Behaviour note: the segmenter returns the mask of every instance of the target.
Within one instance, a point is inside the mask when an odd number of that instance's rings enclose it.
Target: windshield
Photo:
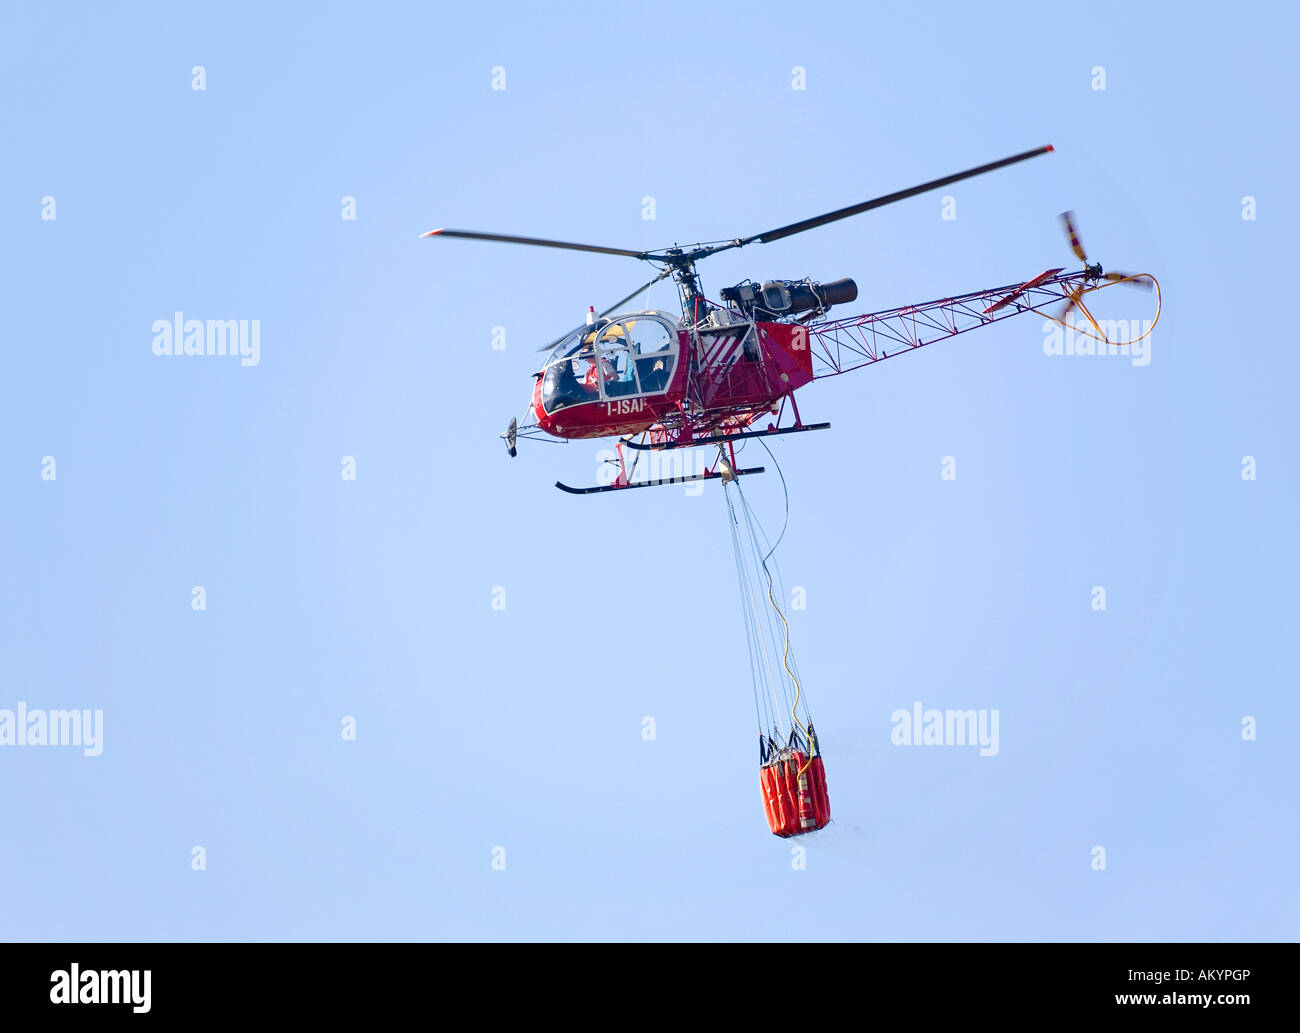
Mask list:
[[[581,345],[583,336],[590,336],[594,327],[584,324],[571,331],[559,340],[546,359],[545,365],[549,366],[563,357],[572,356]]]
[[[678,350],[675,321],[660,313],[642,312],[599,321],[576,328],[559,341],[549,354],[543,373],[542,400],[545,411],[552,413],[571,405],[664,393],[670,387]]]

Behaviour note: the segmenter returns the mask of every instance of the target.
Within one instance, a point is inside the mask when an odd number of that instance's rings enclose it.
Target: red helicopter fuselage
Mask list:
[[[775,412],[784,398],[814,378],[808,331],[800,325],[748,321],[738,315],[731,325],[689,330],[662,312],[641,312],[617,316],[597,327],[576,331],[560,342],[535,380],[531,407],[538,427],[553,436],[572,439],[638,435],[658,425],[692,425],[698,434],[702,425],[747,424],[762,413]]]

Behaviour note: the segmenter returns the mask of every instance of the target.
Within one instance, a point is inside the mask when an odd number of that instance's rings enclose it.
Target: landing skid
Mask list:
[[[773,430],[751,431],[721,435],[681,442],[675,442],[657,445],[644,443],[626,439],[623,443],[635,450],[656,451],[726,443],[748,438],[761,438],[830,428],[830,423],[821,423]]]
[[[578,488],[556,481],[556,488],[568,493],[580,495],[623,490],[718,479],[723,479],[722,472],[708,472],[703,474],[687,476],[665,478],[640,482]],[[741,476],[765,472],[765,467],[756,467],[736,470],[734,476]]]

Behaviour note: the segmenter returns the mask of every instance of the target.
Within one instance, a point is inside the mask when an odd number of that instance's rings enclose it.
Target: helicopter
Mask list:
[[[658,267],[657,275],[599,313],[590,307],[585,321],[539,350],[549,353],[535,378],[528,407],[502,434],[509,456],[516,457],[519,440],[547,436],[565,440],[616,437],[616,473],[608,483],[579,488],[557,481],[555,487],[572,494],[588,494],[702,480],[724,480],[765,472],[763,467],[739,468],[734,444],[744,439],[826,430],[830,423],[804,423],[794,396],[797,390],[815,380],[844,373],[1010,317],[1063,305],[1057,323],[1077,308],[1106,340],[1082,299],[1089,292],[1117,283],[1159,288],[1150,274],[1106,273],[1100,263],[1088,264],[1070,212],[1062,216],[1074,253],[1085,266],[1071,273],[1055,267],[1019,283],[843,319],[823,319],[830,308],[857,300],[855,280],[748,280],[720,290],[718,303],[705,298],[696,267],[704,258],[757,243],[769,243],[1055,151],[1048,145],[747,237],[644,251],[522,236],[442,228],[420,236],[489,241],[628,257]],[[636,453],[717,445],[717,460],[698,474],[635,480]],[[677,286],[681,316],[654,309],[620,311],[622,306],[670,276]]]

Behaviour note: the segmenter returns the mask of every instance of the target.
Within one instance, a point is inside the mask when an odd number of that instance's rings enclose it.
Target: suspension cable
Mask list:
[[[812,758],[811,737],[806,726],[798,717],[797,710],[802,694],[802,687],[797,675],[790,667],[789,656],[789,647],[790,639],[788,622],[776,601],[773,591],[773,577],[767,562],[785,536],[789,520],[789,496],[788,487],[779,463],[766,442],[758,438],[776,467],[781,480],[785,502],[785,515],[781,533],[764,558],[762,564],[768,583],[768,598],[783,626],[784,636],[783,664],[795,687],[795,698],[791,708],[791,718],[803,732],[809,747],[807,758],[797,774],[802,777],[810,765]]]
[[[808,726],[797,713],[801,702],[808,717],[808,704],[790,649],[790,627],[775,594],[774,554],[784,538],[789,526],[789,490],[779,463],[766,442],[758,439],[775,465],[781,480],[784,496],[784,513],[781,531],[773,540],[764,532],[738,481],[724,482],[724,488],[745,616],[747,641],[751,660],[756,712],[762,733],[765,718],[771,720],[775,714],[759,704],[759,696],[770,694],[776,713],[789,712],[793,728],[799,729],[808,747],[807,758],[797,774],[803,776],[812,762],[812,738]],[[766,579],[766,595],[770,610],[757,600],[755,579],[747,576],[750,565],[742,555],[739,534],[740,515],[744,518],[748,541],[749,560],[755,575],[761,570]],[[761,644],[762,632],[757,614],[760,609],[766,612],[766,647]],[[784,676],[772,667],[779,650]],[[773,733],[781,734],[776,722],[772,721]],[[730,496],[734,486],[737,502]],[[776,620],[781,626],[778,640]],[[766,691],[760,694],[760,681]],[[790,694],[789,685],[793,685],[794,693]]]

